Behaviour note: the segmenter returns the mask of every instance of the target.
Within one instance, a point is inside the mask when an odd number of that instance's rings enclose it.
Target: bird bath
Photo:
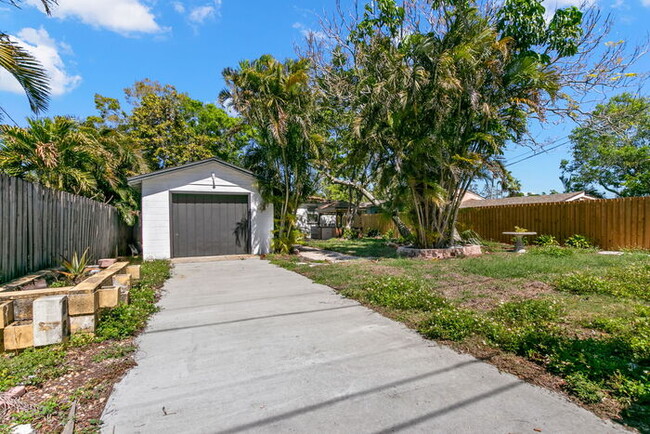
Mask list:
[[[533,236],[538,234],[535,232],[503,232],[504,235],[510,235],[515,237],[515,244],[514,253],[525,253],[526,251],[524,247],[523,237],[528,236]]]

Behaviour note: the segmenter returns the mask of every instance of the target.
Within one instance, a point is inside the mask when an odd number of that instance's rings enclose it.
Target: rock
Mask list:
[[[429,249],[419,249],[411,247],[400,247],[396,250],[399,256],[434,259],[443,259],[455,257],[476,256],[480,256],[482,252],[480,245],[468,245],[466,246],[453,246],[449,248]]]
[[[22,425],[17,425],[12,428],[11,433],[14,434],[36,434],[36,430],[30,425],[32,424],[20,424]]]
[[[20,398],[22,396],[26,393],[26,389],[25,386],[15,386],[10,389],[3,394],[3,398],[16,399]]]

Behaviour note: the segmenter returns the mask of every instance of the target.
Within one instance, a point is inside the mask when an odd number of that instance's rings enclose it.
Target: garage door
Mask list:
[[[171,224],[172,228],[172,257],[180,257],[243,254],[249,253],[249,239],[250,229],[249,220],[248,197],[243,195],[191,194],[174,194],[172,196]]]

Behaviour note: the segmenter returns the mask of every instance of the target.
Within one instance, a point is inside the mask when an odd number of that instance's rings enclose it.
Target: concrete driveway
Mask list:
[[[105,433],[237,433],[241,432],[350,433],[410,432],[595,433],[624,431],[619,427],[604,421],[560,396],[523,382],[469,356],[463,355],[423,339],[407,328],[336,294],[332,289],[260,260],[248,260],[177,264],[160,303],[162,308],[139,339],[138,364],[115,388],[103,415]]]

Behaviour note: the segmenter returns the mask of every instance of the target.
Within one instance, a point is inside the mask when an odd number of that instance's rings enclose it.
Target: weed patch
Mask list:
[[[160,287],[169,276],[170,265],[168,261],[158,260],[143,263],[141,272],[143,276],[142,280],[134,285],[130,291],[130,299],[129,304],[123,304],[111,309],[106,310],[101,313],[96,333],[98,339],[122,339],[132,335],[143,328],[151,315],[157,311],[156,300],[156,289]]]

